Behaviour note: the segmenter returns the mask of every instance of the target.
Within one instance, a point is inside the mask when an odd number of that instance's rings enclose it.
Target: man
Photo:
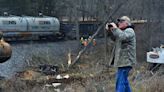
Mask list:
[[[106,30],[112,33],[115,38],[115,43],[112,52],[113,52],[109,62],[110,66],[111,64],[115,64],[113,65],[118,68],[118,70],[116,76],[116,92],[131,92],[130,83],[129,85],[128,76],[129,72],[132,68],[133,65],[136,64],[136,42],[135,33],[131,24],[130,18],[126,16],[124,16],[119,19],[118,18],[118,22],[117,26],[115,23],[107,23],[106,26]]]

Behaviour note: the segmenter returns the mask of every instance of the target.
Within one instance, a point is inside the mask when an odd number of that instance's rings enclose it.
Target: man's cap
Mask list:
[[[123,16],[120,18],[116,20],[119,21],[127,21],[129,25],[131,25],[131,21],[129,17],[127,16]]]

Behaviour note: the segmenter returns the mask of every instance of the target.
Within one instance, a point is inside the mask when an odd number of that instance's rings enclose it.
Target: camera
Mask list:
[[[110,24],[109,23],[108,28],[114,27]]]
[[[109,23],[108,28],[114,27],[110,24]],[[117,24],[115,25],[118,26],[118,22],[111,22],[113,23]]]

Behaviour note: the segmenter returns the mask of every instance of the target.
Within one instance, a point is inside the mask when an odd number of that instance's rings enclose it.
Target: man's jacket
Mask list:
[[[133,29],[131,28],[127,28],[124,30],[123,31],[118,28],[116,28],[112,30],[112,32],[115,38],[116,38],[112,51],[109,62],[109,64],[110,66],[113,62],[114,66],[115,67],[122,67],[131,66],[135,64],[136,64],[136,42],[135,33]]]

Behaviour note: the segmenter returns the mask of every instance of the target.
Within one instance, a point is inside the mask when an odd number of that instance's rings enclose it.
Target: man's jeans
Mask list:
[[[116,83],[116,92],[131,92],[130,85],[128,80],[128,76],[129,72],[132,68],[133,67],[119,67],[118,70],[116,77],[117,78]]]

